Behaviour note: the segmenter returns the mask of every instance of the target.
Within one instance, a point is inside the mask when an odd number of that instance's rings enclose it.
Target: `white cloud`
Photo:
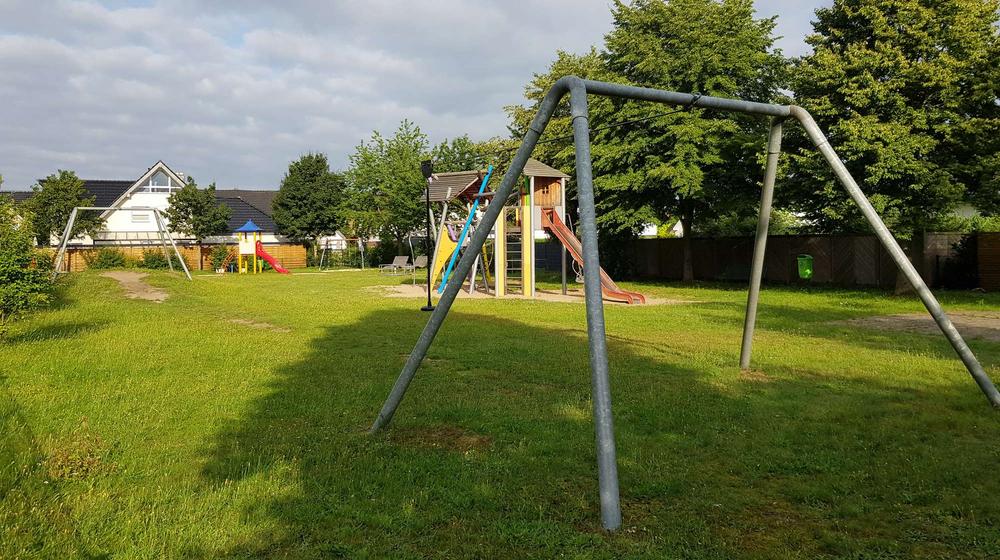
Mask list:
[[[192,0],[158,0],[142,5],[65,0],[43,1],[0,0],[0,170],[7,188],[22,188],[59,168],[70,168],[87,178],[130,178],[160,158],[206,183],[215,179],[221,187],[275,187],[292,159],[306,151],[325,151],[337,167],[346,165],[349,152],[374,129],[389,133],[403,117],[415,121],[434,141],[466,133],[479,139],[506,132],[503,105],[521,101],[523,87],[533,72],[543,71],[559,49],[579,52],[600,41],[611,25],[607,0],[494,1],[464,0],[333,2],[322,0],[280,2],[224,0],[208,3]],[[807,26],[815,0],[792,4],[783,0],[762,0],[758,11]],[[787,44],[801,46],[802,31],[778,27]]]

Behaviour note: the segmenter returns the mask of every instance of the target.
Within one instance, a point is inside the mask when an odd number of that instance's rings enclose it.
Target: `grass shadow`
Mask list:
[[[759,379],[740,379],[735,369],[722,371],[678,359],[650,358],[616,337],[609,341],[626,530],[608,537],[599,531],[587,340],[577,331],[550,329],[468,312],[452,312],[388,431],[373,436],[365,434],[428,316],[418,311],[387,309],[371,313],[358,322],[327,329],[303,360],[280,369],[268,392],[220,431],[207,452],[202,477],[212,489],[237,488],[235,495],[290,479],[295,488],[241,502],[243,522],[254,527],[254,537],[218,553],[224,556],[264,558],[385,557],[511,557],[572,555],[719,558],[740,556],[793,557],[888,555],[921,556],[950,551],[1000,552],[1000,506],[987,497],[1000,491],[1000,482],[981,475],[996,467],[995,439],[1000,427],[965,385],[899,389],[877,380],[849,380],[834,386],[813,381],[827,374],[798,368]]]
[[[37,342],[45,342],[59,340],[72,339],[85,334],[101,330],[105,327],[106,322],[76,322],[45,324],[28,329],[21,328],[13,334],[8,335],[1,340],[5,343],[13,345]]]

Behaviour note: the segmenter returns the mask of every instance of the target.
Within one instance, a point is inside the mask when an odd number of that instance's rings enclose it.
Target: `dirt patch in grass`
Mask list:
[[[940,330],[929,313],[902,314],[867,317],[836,322],[837,324],[853,326],[879,330],[887,330],[911,332],[923,334],[940,334]],[[1000,312],[963,312],[948,313],[957,330],[965,337],[1000,342]]]
[[[255,329],[266,330],[273,332],[284,333],[291,332],[291,329],[275,325],[265,322],[257,321],[246,319],[230,319],[231,323],[240,325]]]
[[[49,451],[44,461],[44,467],[49,478],[54,480],[81,479],[97,474],[113,470],[114,465],[106,460],[107,453],[109,448],[100,436],[91,431],[85,418],[80,425],[69,434],[52,440],[49,445]]]
[[[455,426],[432,426],[434,427],[406,428],[395,428],[392,433],[392,440],[397,444],[436,449],[463,453],[471,451],[479,451],[487,449],[492,445],[492,438]]]
[[[746,370],[741,370],[739,374],[739,378],[744,381],[759,383],[767,383],[773,381],[773,378],[760,370],[748,369]]]
[[[161,289],[151,286],[142,280],[149,275],[143,273],[124,271],[113,271],[102,273],[102,276],[113,279],[119,282],[125,292],[126,297],[133,299],[141,299],[160,303],[166,300],[168,296],[167,292]]]
[[[390,286],[374,286],[366,288],[367,290],[380,293],[386,297],[399,298],[426,298],[426,287],[419,284],[403,284]],[[585,300],[583,290],[578,288],[567,290],[567,294],[563,295],[561,291],[537,290],[535,300],[551,302],[574,303],[584,304]],[[496,299],[495,295],[477,291],[469,294],[465,288],[458,293],[458,299]],[[647,297],[645,305],[665,305],[693,303],[693,301],[675,300],[660,298]],[[605,299],[606,304],[625,306],[630,305],[622,302]],[[529,299],[521,295],[513,294],[504,297],[512,299]],[[437,300],[437,292],[432,292],[433,300]],[[643,307],[643,305],[634,305],[630,307]]]

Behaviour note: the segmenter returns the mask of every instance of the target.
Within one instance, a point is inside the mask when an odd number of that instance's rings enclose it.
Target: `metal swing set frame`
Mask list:
[[[52,277],[53,281],[61,271],[63,261],[79,211],[138,211],[151,212],[157,227],[157,233],[164,252],[170,270],[174,272],[174,265],[168,247],[168,243],[173,250],[187,279],[192,280],[190,272],[175,242],[166,225],[166,219],[158,208],[150,207],[127,207],[123,208],[113,207],[73,207],[61,238],[54,265]]]
[[[497,199],[506,200],[561,98],[569,94],[575,150],[576,177],[585,275],[591,277],[590,271],[600,270],[588,118],[588,94],[771,117],[758,225],[755,241],[739,365],[743,369],[749,368],[775,179],[780,152],[783,121],[796,119],[832,169],[836,177],[859,208],[880,241],[911,285],[977,384],[994,408],[1000,408],[1000,394],[966,343],[896,241],[809,113],[799,106],[761,103],[602,82],[567,76],[558,80],[546,94],[496,194]],[[609,381],[607,347],[601,287],[599,282],[584,282],[602,526],[610,532],[621,527],[619,489]],[[437,306],[418,339],[371,429],[377,431],[388,425],[462,286],[454,281],[448,284]],[[500,214],[501,205],[490,205],[456,268],[456,276],[465,278]]]

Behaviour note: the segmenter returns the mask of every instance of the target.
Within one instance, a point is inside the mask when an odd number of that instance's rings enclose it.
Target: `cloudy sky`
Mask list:
[[[611,26],[608,0],[439,0],[418,2],[401,0],[334,1],[174,0],[92,2],[88,1],[0,0],[0,169],[5,189],[22,189],[57,169],[72,169],[84,178],[135,179],[159,158],[203,184],[216,180],[220,188],[276,188],[289,161],[308,151],[325,151],[336,168],[343,168],[352,149],[374,130],[390,133],[402,118],[414,120],[433,141],[468,133],[474,140],[506,133],[503,106],[521,101],[522,88],[534,72],[544,71],[557,49],[580,52],[599,42]],[[761,16],[778,15],[779,46],[788,54],[803,54],[814,8],[831,0],[757,0]]]

